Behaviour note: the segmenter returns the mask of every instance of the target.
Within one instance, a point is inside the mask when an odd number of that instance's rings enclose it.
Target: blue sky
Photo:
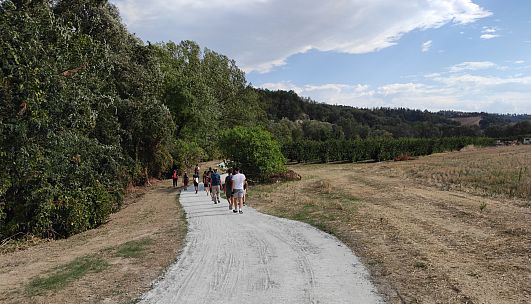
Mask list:
[[[291,90],[320,102],[349,105],[359,107],[402,107],[433,110],[483,111],[501,113],[531,113],[531,0],[400,0],[336,0],[332,1],[310,0],[123,0],[113,0],[129,29],[145,41],[179,41],[188,39],[235,59],[239,66],[246,71],[248,81],[255,87]]]

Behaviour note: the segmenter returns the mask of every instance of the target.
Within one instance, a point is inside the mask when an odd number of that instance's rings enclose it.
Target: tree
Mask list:
[[[251,178],[264,178],[274,173],[279,173],[285,171],[285,159],[282,154],[279,143],[273,139],[270,133],[258,127],[241,127],[225,130],[222,135],[219,141],[219,146],[224,156],[235,166],[240,168],[247,175]]]

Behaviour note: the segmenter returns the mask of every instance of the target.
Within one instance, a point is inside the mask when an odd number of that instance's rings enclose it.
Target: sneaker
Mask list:
[[[217,202],[214,202],[214,204],[217,204]]]
[[[233,211],[233,213],[237,213],[238,212],[235,208]]]
[[[243,214],[243,211],[241,210],[240,209],[239,214]]]

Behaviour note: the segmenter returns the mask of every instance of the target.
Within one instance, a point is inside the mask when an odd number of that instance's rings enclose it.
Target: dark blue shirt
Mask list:
[[[214,172],[214,173],[211,174],[211,178],[212,186],[220,186],[221,184],[221,179],[219,174]]]

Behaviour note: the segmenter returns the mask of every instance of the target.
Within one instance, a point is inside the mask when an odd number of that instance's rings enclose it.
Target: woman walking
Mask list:
[[[178,177],[177,170],[173,170],[172,176],[173,186],[174,188],[178,186]]]
[[[203,180],[205,192],[206,192],[207,196],[210,194],[210,177],[207,171],[204,171],[203,176]]]
[[[186,172],[185,171],[183,178],[183,182],[185,190],[187,190],[188,185],[189,181],[189,178]]]

